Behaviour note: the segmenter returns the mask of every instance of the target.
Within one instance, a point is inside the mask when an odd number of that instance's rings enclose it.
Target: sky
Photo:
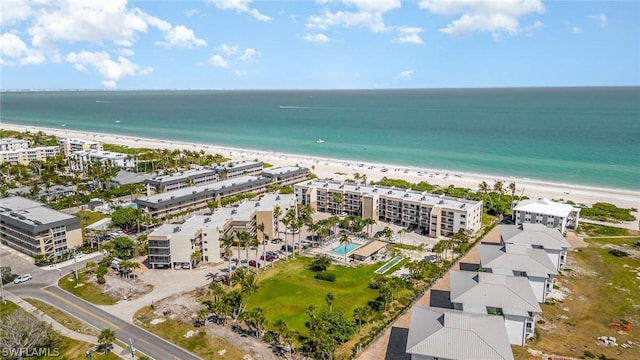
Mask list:
[[[526,87],[570,86],[639,86],[640,79],[640,1],[444,0],[281,0],[136,1],[118,0],[1,0],[0,5],[0,89],[17,89],[327,89]]]

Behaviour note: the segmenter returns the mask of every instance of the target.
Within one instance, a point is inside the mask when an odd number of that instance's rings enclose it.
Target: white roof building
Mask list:
[[[464,311],[465,313],[494,314],[500,315],[504,320],[504,325],[511,344],[524,345],[525,339],[533,336],[535,327],[535,316],[542,311],[527,279],[528,278],[482,272],[456,271],[451,271],[451,301],[455,309]]]
[[[503,245],[489,244],[479,244],[478,249],[480,257],[481,268],[486,272],[507,275],[527,277],[538,302],[544,302],[548,294],[552,291],[554,278],[558,273],[556,267],[551,261],[544,249],[536,249],[525,245],[507,244]]]
[[[545,225],[545,226],[558,229],[564,233],[568,227],[578,227],[580,209],[567,204],[560,203],[552,201],[546,198],[538,198],[540,199],[523,200],[514,202],[513,215],[512,215],[516,225],[520,225],[524,223],[536,223]]]
[[[544,249],[557,270],[563,268],[566,262],[567,252],[570,246],[568,242],[560,232],[554,228],[549,228],[541,224],[536,224],[524,223],[521,227],[514,225],[500,225],[501,241],[504,244],[516,244],[528,246],[533,248]]]
[[[411,360],[440,359],[483,359],[510,360],[514,359],[502,318],[490,315],[469,313],[445,309],[414,306],[411,311],[411,321],[407,341],[406,353],[411,354]]]

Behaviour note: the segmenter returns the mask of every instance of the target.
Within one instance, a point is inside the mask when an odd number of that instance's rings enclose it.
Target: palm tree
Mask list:
[[[261,223],[257,225],[257,229],[262,235],[263,254],[263,258],[265,261],[265,266],[266,264],[266,244],[265,231],[265,227],[264,223]]]
[[[329,307],[330,312],[332,312],[332,306],[335,300],[335,296],[333,293],[329,292],[330,293],[327,293],[325,297],[325,301]]]
[[[387,241],[390,241],[392,236],[393,236],[393,230],[388,226],[386,226],[383,230],[383,234]]]
[[[190,259],[192,264],[192,268],[196,266],[202,259],[202,253],[198,251],[195,251],[191,254]]]
[[[354,309],[354,319],[358,321],[358,326],[361,326],[363,322],[366,322],[369,318],[371,313],[370,312],[370,308],[367,306],[361,306],[363,307],[358,307]]]
[[[115,341],[115,331],[109,328],[104,328],[101,332],[98,337],[98,341],[100,345],[104,346],[104,348],[109,349],[111,344]]]
[[[509,182],[508,189],[510,190],[511,194],[511,212],[513,212],[513,203],[515,198],[516,186],[515,182],[511,182],[510,184]]]
[[[245,236],[245,232],[242,232],[237,230],[234,232],[237,244],[238,254],[238,262],[240,259],[241,249],[241,245],[245,244],[244,243]],[[248,257],[247,260],[248,262]]]
[[[280,217],[282,214],[282,210],[280,206],[278,205],[276,205],[273,209],[273,215],[275,219],[276,230],[277,229],[279,228]],[[279,237],[279,230],[277,233],[277,237]]]
[[[233,240],[234,240],[233,236],[225,233],[220,238],[220,243],[222,244],[224,253],[227,257],[228,261],[228,272],[230,276],[231,274],[231,261],[232,253],[231,249],[233,245]]]
[[[337,205],[335,206],[339,206],[339,211],[336,211],[336,213],[341,213],[343,208],[343,204],[344,198],[342,194],[338,193],[333,193],[332,198],[332,199]]]
[[[372,226],[376,224],[376,222],[374,219],[370,218],[366,218],[362,220],[363,225],[367,226],[368,234],[370,238],[371,236]]]
[[[255,247],[255,253],[256,269],[256,273],[259,272],[258,259],[258,255],[260,242],[256,236],[250,233],[248,241],[248,245],[252,247]],[[266,257],[263,256],[264,262],[266,267]]]
[[[401,244],[403,244],[403,241],[405,233],[408,231],[406,228],[402,228],[398,230],[397,233],[400,237],[401,241]]]
[[[501,196],[504,192],[504,186],[502,181],[495,181],[494,186],[494,191],[498,193],[499,195],[499,203],[501,199]]]
[[[486,181],[482,181],[479,185],[478,187],[479,191],[483,193],[484,196],[483,197],[485,201],[487,200],[487,196],[489,192],[491,189],[487,182]],[[489,202],[491,202],[490,196],[489,198]]]
[[[347,246],[352,242],[348,235],[346,234],[342,234],[342,235],[340,238],[340,245],[344,244],[344,250],[345,266],[347,266]]]
[[[214,302],[218,302],[219,298],[224,294],[224,290],[220,284],[221,283],[215,282],[217,281],[212,281],[209,285],[210,295],[214,297]]]

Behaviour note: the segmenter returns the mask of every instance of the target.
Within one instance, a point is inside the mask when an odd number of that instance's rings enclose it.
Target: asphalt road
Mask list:
[[[122,320],[59,288],[56,283],[61,276],[73,271],[74,265],[69,265],[60,270],[44,270],[28,264],[27,259],[22,259],[3,251],[0,255],[3,266],[11,266],[15,273],[32,273],[33,280],[18,284],[6,284],[3,290],[23,298],[34,298],[48,303],[100,330],[110,328],[115,331],[116,338],[126,344],[133,340],[134,348],[155,359],[195,360],[200,358],[193,354],[152,334],[141,328]],[[86,260],[77,263],[78,269],[83,268]]]

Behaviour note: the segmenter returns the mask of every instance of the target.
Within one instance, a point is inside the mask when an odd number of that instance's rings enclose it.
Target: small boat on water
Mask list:
[[[326,142],[322,139],[318,139],[317,141],[316,139],[316,143],[320,144]]]
[[[120,120],[116,120],[115,123],[120,123]]]

